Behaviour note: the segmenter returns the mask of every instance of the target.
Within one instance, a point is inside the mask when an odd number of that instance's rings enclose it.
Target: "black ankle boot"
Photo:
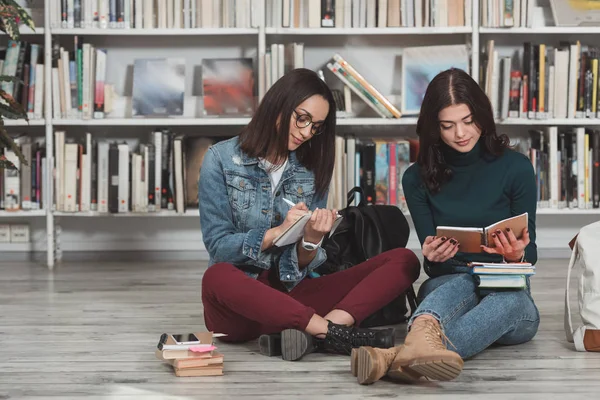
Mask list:
[[[258,341],[260,354],[270,357],[282,355],[281,350],[281,333],[276,333],[274,334],[264,334],[260,336]]]
[[[394,328],[380,329],[374,329],[360,328],[353,326],[348,326],[336,324],[329,321],[328,326],[328,331],[323,342],[323,349],[328,352],[333,353],[350,355],[353,348],[358,348],[362,346],[367,346],[379,348],[390,348],[394,346],[395,341],[394,332]]]

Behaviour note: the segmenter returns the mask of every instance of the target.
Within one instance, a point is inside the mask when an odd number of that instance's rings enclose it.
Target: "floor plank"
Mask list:
[[[530,400],[556,398],[588,398],[600,390],[600,354],[576,352],[565,339],[563,328],[563,307],[567,260],[542,260],[538,265],[538,274],[532,279],[533,293],[542,317],[539,333],[533,341],[524,345],[490,348],[466,363],[463,373],[453,382],[425,382],[414,385],[404,385],[385,380],[367,387],[358,385],[350,373],[348,357],[319,354],[309,355],[298,363],[260,356],[255,342],[238,345],[218,344],[225,357],[225,375],[220,377],[176,378],[169,367],[155,359],[154,351],[159,335],[164,332],[185,332],[204,329],[201,301],[201,279],[207,264],[199,262],[113,263],[77,263],[61,265],[52,273],[38,265],[26,263],[1,263],[0,268],[0,342],[4,343],[0,381],[0,398],[22,398],[151,399],[232,398],[255,399],[274,398],[297,399],[305,398],[354,399],[410,396],[410,399],[487,397],[491,399],[526,398]],[[397,342],[401,342],[405,334],[405,325],[397,325]],[[576,290],[570,302],[577,311]],[[427,278],[423,273],[416,286]],[[575,279],[570,286],[577,288]]]

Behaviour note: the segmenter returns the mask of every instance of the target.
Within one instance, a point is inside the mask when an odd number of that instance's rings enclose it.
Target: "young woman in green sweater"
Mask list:
[[[461,373],[464,361],[494,344],[511,345],[527,342],[536,335],[539,324],[539,313],[530,293],[529,279],[525,290],[499,291],[482,296],[477,289],[477,284],[466,265],[469,261],[510,262],[526,261],[535,264],[537,260],[535,225],[537,192],[534,170],[527,156],[510,149],[508,136],[497,134],[490,100],[475,81],[464,70],[450,69],[439,74],[430,82],[423,100],[417,126],[420,145],[418,159],[405,173],[402,182],[407,204],[422,246],[424,269],[430,278],[421,285],[419,292],[420,305],[408,322],[408,334],[403,345],[384,350],[362,347],[356,351],[352,366],[361,385],[371,383],[385,376],[413,382],[423,376],[435,380],[452,380]],[[460,243],[453,238],[436,237],[436,226],[482,227],[528,211],[528,228],[522,232],[498,231],[495,235],[493,248],[482,246],[483,253],[465,253],[460,251]]]

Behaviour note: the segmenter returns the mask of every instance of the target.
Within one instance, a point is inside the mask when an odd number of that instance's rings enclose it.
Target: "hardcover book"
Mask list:
[[[500,230],[506,232],[506,228],[510,228],[517,239],[520,239],[524,230],[528,225],[528,212],[523,214],[502,220],[483,228],[467,227],[438,226],[436,230],[436,235],[440,237],[444,236],[448,238],[455,238],[460,244],[459,251],[467,253],[482,253],[481,245],[494,248],[495,244],[492,235],[495,231]]]

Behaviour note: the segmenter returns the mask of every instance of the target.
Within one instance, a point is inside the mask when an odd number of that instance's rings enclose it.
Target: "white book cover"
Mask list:
[[[82,158],[82,163],[81,184],[82,188],[81,193],[81,211],[90,211],[91,207],[91,180],[92,176],[91,172],[92,168],[92,138],[91,133],[86,133],[86,138],[85,153]]]
[[[182,145],[182,138],[176,138],[173,140],[174,154],[174,163],[175,168],[174,172],[175,178],[175,190],[176,212],[179,213],[184,213],[185,209],[185,204],[183,185],[183,168]]]
[[[577,169],[577,186],[578,204],[578,208],[582,209],[586,209],[585,198],[585,152],[584,148],[585,134],[585,127],[577,127],[576,130],[577,163],[576,161]]]
[[[150,154],[149,156],[150,149],[146,144],[143,148],[143,190],[141,194],[143,209],[144,213],[149,211],[148,206],[149,199],[148,195],[150,186],[149,179],[149,160]]]
[[[64,147],[65,148],[64,163],[64,194],[63,199],[65,212],[74,212],[78,211],[77,193],[78,173],[78,159],[79,153],[78,148],[78,144],[74,143],[66,143]]]
[[[21,167],[20,161],[16,154],[11,149],[5,149],[4,157],[16,167],[16,169],[4,169],[4,208],[8,211],[16,211],[20,209],[21,205],[21,201],[20,180],[19,171]]]
[[[550,172],[549,170],[550,180],[550,208],[558,209],[558,201],[560,196],[559,189],[559,175],[557,153],[558,155],[558,129],[555,125],[547,128],[549,139],[549,164]]]
[[[60,81],[58,68],[52,68],[52,101],[53,119],[61,119],[61,114],[60,91]],[[36,87],[39,87],[39,83],[36,83]],[[37,99],[36,101],[36,109],[37,107]],[[39,117],[41,119],[41,112]],[[37,114],[37,108],[35,113]],[[38,117],[36,114],[36,119]]]
[[[65,152],[65,131],[55,131],[55,144],[54,148],[55,152],[55,163],[53,172],[55,181],[54,190],[54,202],[57,211],[64,211],[64,190]]]
[[[154,184],[155,192],[155,196],[154,196],[156,211],[161,211],[162,189],[162,145],[162,132],[160,131],[153,132],[154,138],[153,142],[155,151],[155,175],[154,173],[155,180]]]
[[[98,212],[108,212],[108,199],[109,177],[109,143],[104,141],[98,143],[97,147],[98,155],[97,159],[98,177],[97,181],[98,189],[97,187],[98,197]]]
[[[122,143],[118,145],[118,155],[119,153],[118,169],[119,180],[118,187],[118,212],[120,213],[129,211],[129,201],[130,179],[129,175],[130,171],[130,162],[129,147],[127,143]]]
[[[138,156],[136,153],[132,153],[131,156],[131,182],[130,180],[131,186],[131,208],[132,212],[139,212],[138,205],[139,205],[138,200],[138,189],[139,191],[138,182],[138,176],[139,172],[138,167]]]

